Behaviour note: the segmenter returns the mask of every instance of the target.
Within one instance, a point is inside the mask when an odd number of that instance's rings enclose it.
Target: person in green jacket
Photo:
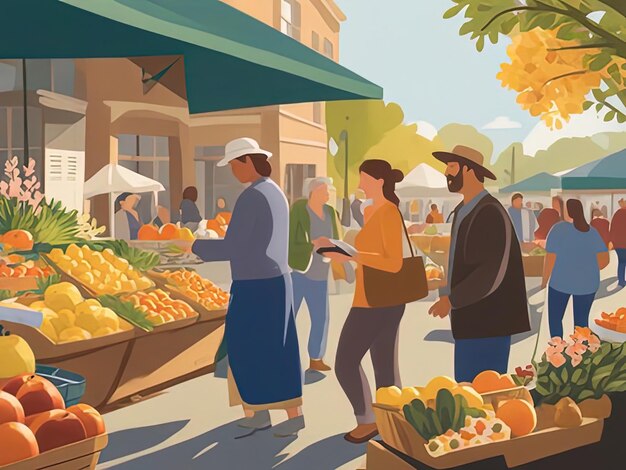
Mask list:
[[[292,274],[294,294],[294,313],[297,315],[303,301],[306,300],[311,320],[311,329],[308,344],[308,351],[310,359],[310,369],[318,371],[328,371],[332,369],[322,361],[326,350],[329,322],[328,283],[330,264],[316,251],[324,239],[336,239],[340,237],[337,213],[329,204],[329,187],[333,181],[327,178],[315,178],[308,185],[308,199],[301,199],[293,204],[290,215],[289,265],[293,270]]]

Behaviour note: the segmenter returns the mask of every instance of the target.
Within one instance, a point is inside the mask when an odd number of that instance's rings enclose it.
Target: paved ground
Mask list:
[[[106,415],[107,426],[110,433],[110,444],[101,457],[99,468],[134,469],[261,469],[298,470],[353,469],[364,468],[364,447],[346,443],[341,436],[355,425],[351,409],[332,372],[326,376],[307,373],[303,404],[308,428],[296,439],[275,439],[269,431],[241,440],[233,440],[239,430],[231,423],[241,417],[240,410],[228,407],[226,381],[209,375],[178,385],[157,396]],[[432,299],[410,305],[402,321],[400,343],[400,362],[403,384],[423,385],[432,376],[443,374],[453,375],[453,349],[448,320],[433,319],[426,314]],[[528,282],[533,332],[514,338],[510,368],[529,363],[534,348],[537,330],[541,324],[541,345],[548,339],[547,323],[543,310],[545,292],[538,289],[538,279]],[[615,264],[615,259],[604,272],[602,287],[592,313],[603,310],[613,311],[618,307],[626,305],[626,291],[616,291]],[[331,297],[331,319],[328,359],[332,365],[339,334],[351,303],[351,294],[343,293]],[[307,313],[302,310],[297,321],[303,361],[307,361],[306,344],[309,322]],[[212,272],[213,278],[227,279],[228,274],[220,268],[218,273]],[[369,357],[366,361],[366,373],[373,379]],[[571,310],[566,317],[566,329],[571,328]],[[280,413],[273,413],[275,422],[285,419]]]

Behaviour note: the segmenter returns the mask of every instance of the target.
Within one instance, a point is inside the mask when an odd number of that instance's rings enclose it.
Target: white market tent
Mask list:
[[[125,192],[138,193],[152,192],[155,196],[155,201],[157,201],[157,193],[165,190],[164,186],[159,182],[132,171],[124,167],[112,163],[106,165],[100,170],[84,184],[84,198],[88,199],[95,196],[105,194],[109,194],[110,233],[114,235],[114,206],[115,198],[120,194]]]
[[[447,181],[446,176],[426,163],[422,163],[418,165],[406,175],[403,181],[396,186],[397,194],[402,197],[415,197],[446,196],[450,195],[447,185]]]

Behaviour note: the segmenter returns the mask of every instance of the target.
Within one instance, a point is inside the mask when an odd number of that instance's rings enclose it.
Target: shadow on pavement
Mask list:
[[[322,440],[305,448],[288,460],[285,461],[276,467],[277,470],[299,470],[314,469],[318,470],[329,469],[335,469],[361,456],[364,456],[366,452],[366,444],[360,445],[356,445],[348,443],[343,439],[343,434],[339,434]]]
[[[444,342],[454,344],[454,339],[451,330],[433,330],[427,334],[424,338],[425,341],[438,342]]]
[[[325,379],[326,375],[318,371],[311,370],[307,370],[305,373],[304,383],[307,385],[313,384],[321,381]]]
[[[295,438],[281,439],[273,436],[272,430],[261,431],[247,438],[236,440],[236,436],[241,435],[242,429],[232,422],[199,436],[156,452],[113,467],[117,469],[186,469],[266,469],[279,468],[285,470],[316,469],[332,469],[337,468],[365,453],[365,447],[346,443],[341,435],[331,436],[304,449],[289,460],[284,460],[289,456],[283,451]]]
[[[190,420],[181,420],[168,423],[124,430],[113,433],[109,435],[109,441],[108,445],[103,451],[100,458],[100,463],[112,461],[122,457],[146,450],[163,442],[184,428]]]

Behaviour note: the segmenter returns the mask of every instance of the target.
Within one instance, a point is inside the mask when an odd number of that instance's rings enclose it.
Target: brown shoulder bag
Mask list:
[[[423,258],[415,254],[402,214],[398,210],[411,253],[411,257],[404,258],[401,270],[396,273],[384,271],[369,267],[363,266],[364,285],[367,302],[371,307],[380,308],[396,306],[410,303],[425,298],[428,294],[428,287]]]

